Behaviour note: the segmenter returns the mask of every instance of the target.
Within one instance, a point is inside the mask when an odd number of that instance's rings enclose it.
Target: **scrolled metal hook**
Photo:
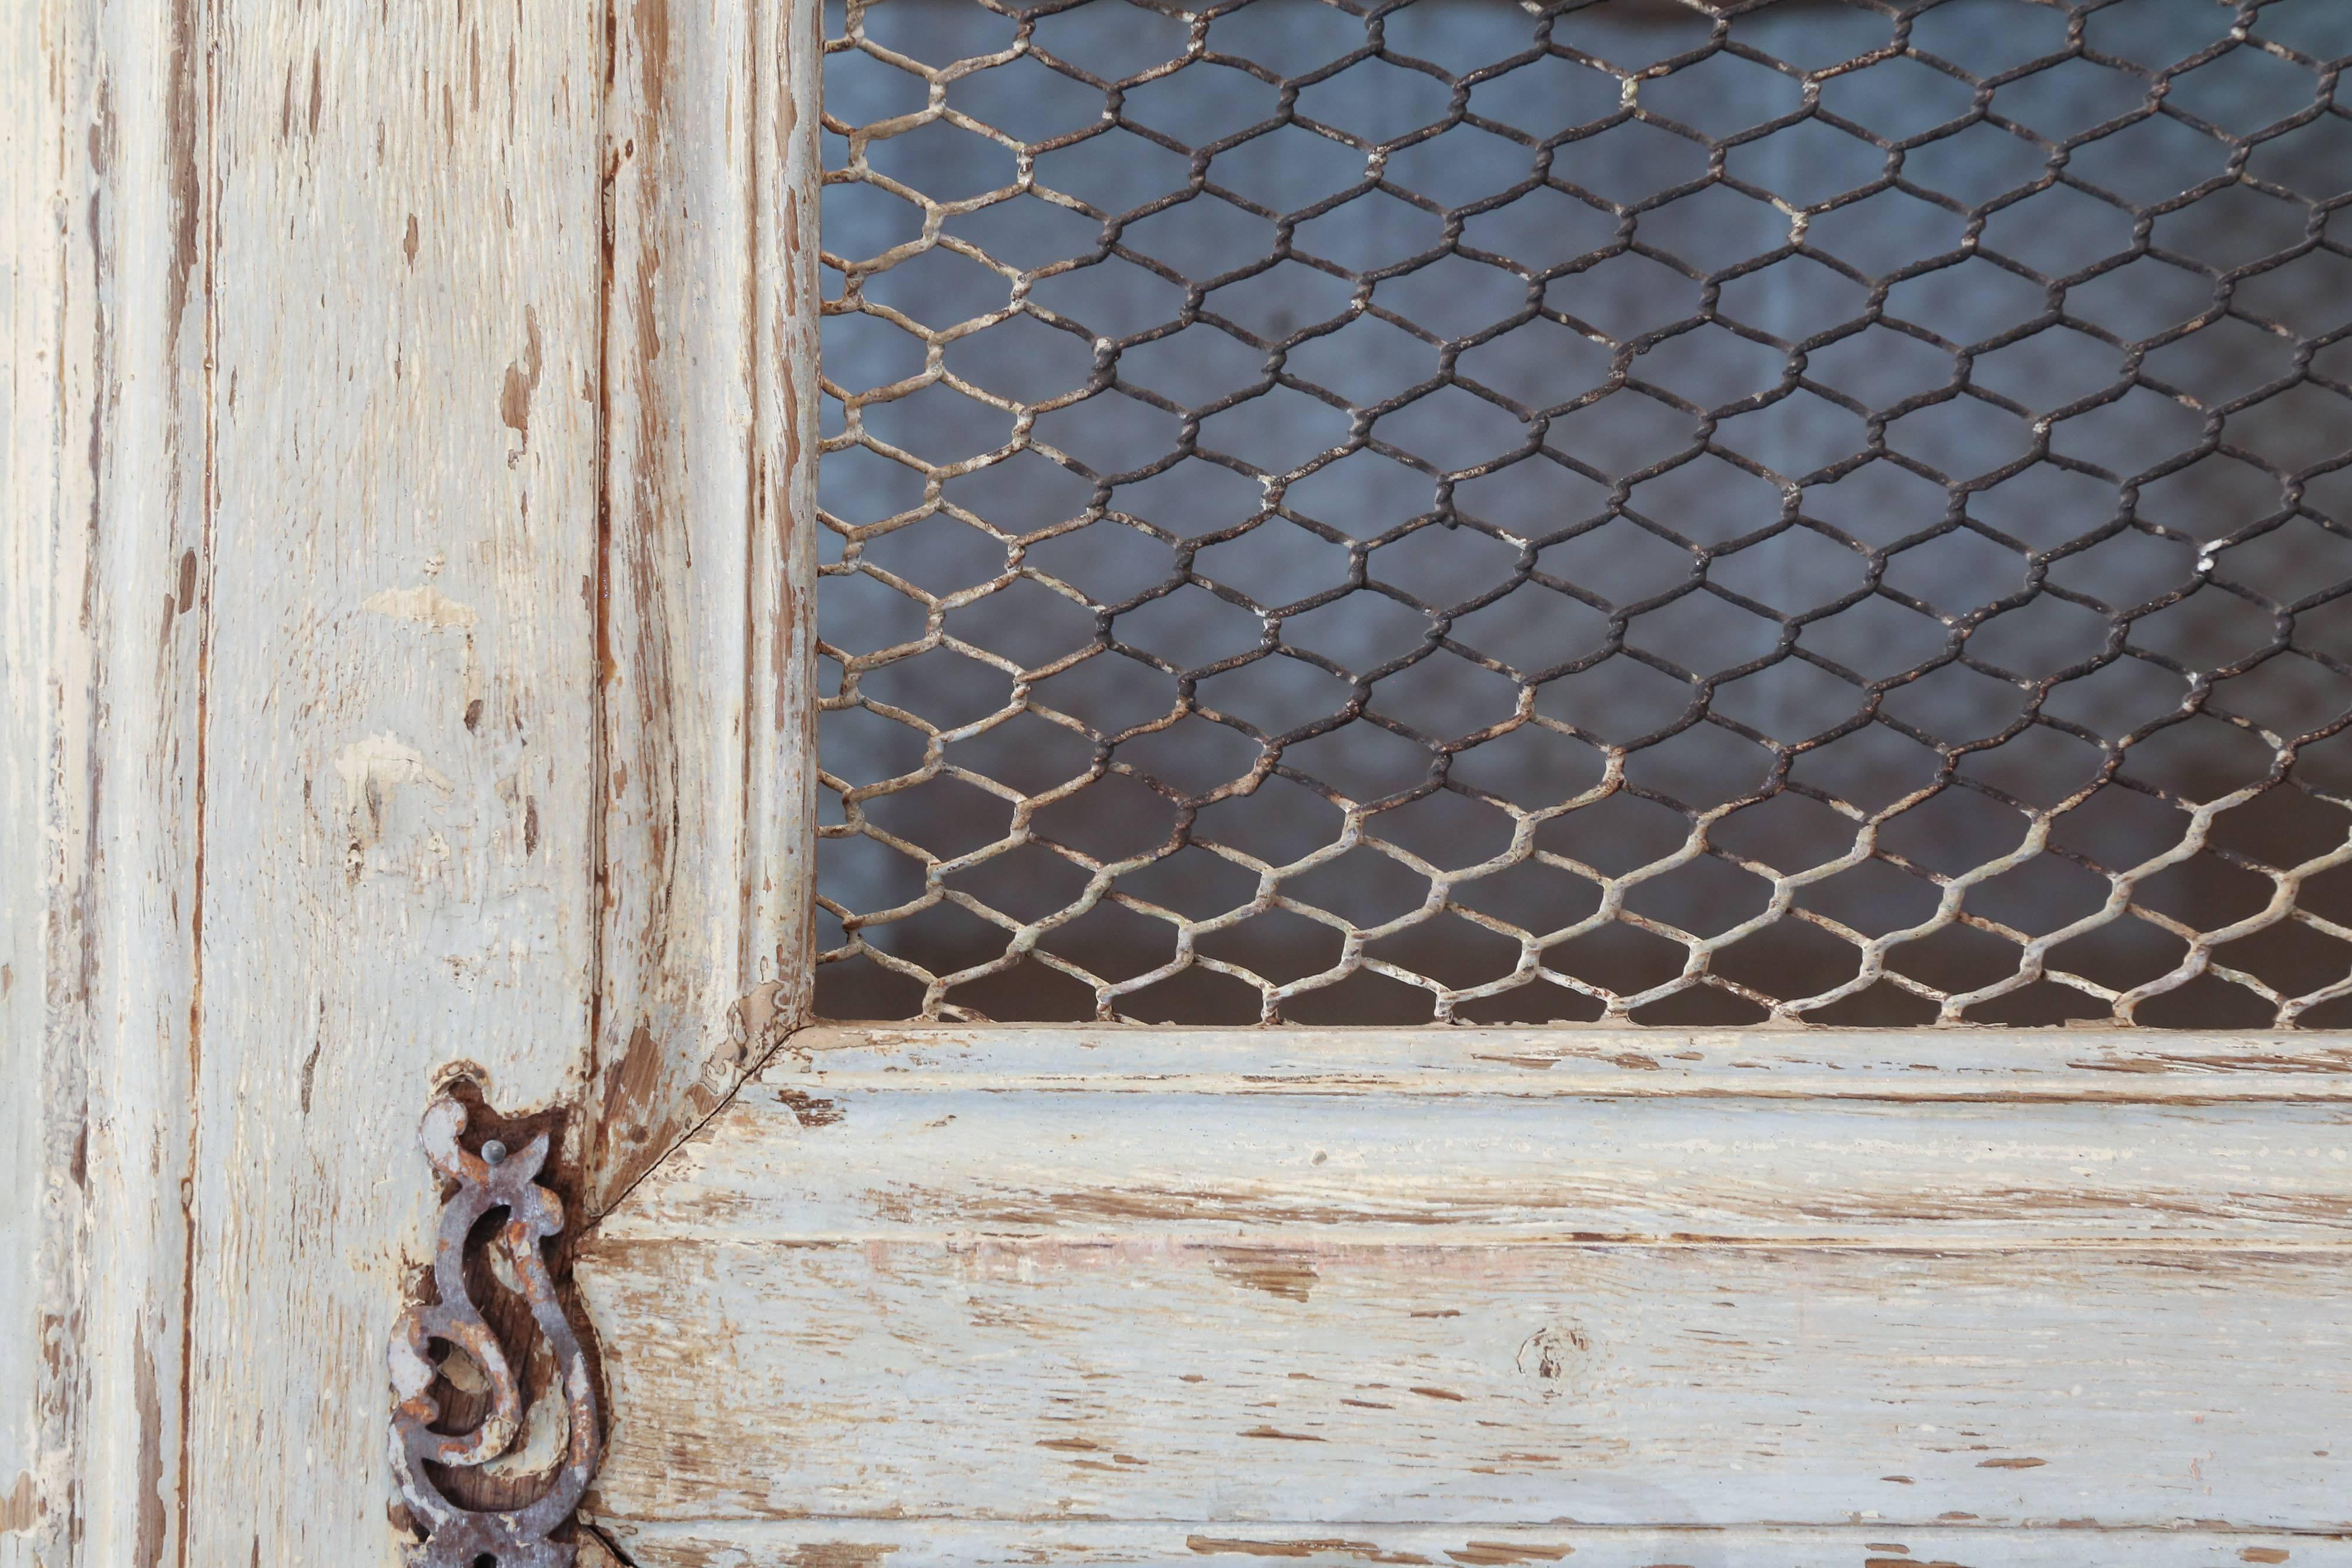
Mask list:
[[[551,1535],[571,1520],[601,1459],[602,1440],[595,1391],[583,1350],[559,1299],[542,1251],[544,1241],[561,1232],[566,1217],[560,1197],[536,1181],[550,1151],[544,1133],[515,1151],[494,1140],[469,1150],[461,1140],[469,1119],[467,1105],[445,1093],[428,1105],[419,1140],[432,1166],[457,1185],[442,1209],[433,1273],[436,1300],[410,1307],[394,1329],[388,1354],[394,1402],[390,1444],[394,1472],[413,1521],[426,1531],[412,1559],[419,1568],[572,1568],[577,1548]],[[545,1492],[509,1511],[468,1508],[441,1489],[429,1466],[478,1469],[513,1453],[527,1422],[522,1386],[508,1352],[473,1299],[465,1275],[469,1240],[482,1218],[503,1209],[505,1218],[487,1239],[508,1266],[503,1276],[526,1301],[561,1380],[566,1423],[564,1456]],[[443,1411],[431,1392],[439,1372],[431,1354],[436,1341],[458,1350],[479,1369],[490,1393],[490,1410],[470,1432],[435,1431]]]

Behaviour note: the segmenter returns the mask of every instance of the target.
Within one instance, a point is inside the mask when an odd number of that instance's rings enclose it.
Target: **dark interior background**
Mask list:
[[[1452,904],[1362,950],[1447,988],[1499,981],[1525,956],[1620,998],[1674,983],[1688,946],[1763,914],[1781,876],[1854,858],[1791,899],[1866,937],[1932,924],[1948,882],[1995,862],[1943,924],[1887,951],[1886,967],[1952,994],[2020,973],[2021,941],[2095,915],[2135,866],[2127,909],[2051,950],[2047,964],[2121,991],[2174,970],[2197,932],[2294,908],[2215,954],[2276,996],[2210,973],[2139,1005],[2139,1023],[2262,1028],[2352,973],[2352,870],[2319,868],[2347,840],[2352,589],[2352,126],[2322,98],[2322,62],[2352,50],[2352,8],[2340,1],[1689,5],[1264,0],[1202,12],[1102,0],[1020,13],[969,0],[886,0],[825,68],[827,117],[849,127],[917,115],[824,198],[828,294],[823,370],[867,438],[824,456],[825,694],[840,698],[845,658],[870,663],[821,727],[826,821],[820,1010],[832,1017],[1094,1018],[1095,988],[1016,950],[1013,936],[1114,984],[1170,964],[1179,926],[1250,906],[1261,878],[1204,843],[1294,869],[1275,888],[1328,918],[1271,907],[1197,937],[1196,952],[1282,984],[1340,966],[1344,938],[1426,905],[1431,875],[1367,841],[1302,868],[1363,805],[1363,833],[1444,873],[1511,855],[1515,806],[1552,809],[1515,861],[1450,886]],[[1857,975],[1854,940],[1785,915],[1711,955],[1709,973],[1771,998],[1821,997]],[[1249,1023],[1268,1011],[1262,988],[1197,964],[1109,1002],[1118,1017]],[[1364,969],[1278,1003],[1292,1022],[1426,1021],[1432,990]],[[1476,1022],[1596,1019],[1606,1000],[1539,977],[1448,1009]],[[1967,1009],[1987,1024],[2108,1018],[2109,1000],[2042,977]],[[1697,979],[1633,1009],[1642,1023],[1735,1023],[1769,1016],[1752,996]],[[1842,1025],[1928,1022],[1937,1004],[1884,979],[1804,1017]],[[1016,310],[938,347],[948,376],[1042,413],[994,407],[940,381],[866,402],[926,368],[921,335]],[[919,244],[925,212],[889,181],[952,204],[937,227],[1001,265]],[[1606,879],[1657,863],[1612,918],[1547,945],[1600,910]],[[2206,803],[2262,785],[2170,865]],[[2352,1024],[2352,1001],[2323,999],[2287,1022]],[[1029,150],[920,110],[939,100]],[[958,768],[1037,800],[1029,819]]]

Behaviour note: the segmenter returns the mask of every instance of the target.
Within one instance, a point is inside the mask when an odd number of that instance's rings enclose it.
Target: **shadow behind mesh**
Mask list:
[[[825,265],[820,1010],[832,1017],[1183,1021],[2117,1022],[2264,1028],[2352,1021],[2351,741],[2352,576],[2352,126],[2330,104],[2352,15],[2338,0],[1896,4],[1251,0],[1187,12],[1117,1],[892,0],[832,10],[826,70]]]

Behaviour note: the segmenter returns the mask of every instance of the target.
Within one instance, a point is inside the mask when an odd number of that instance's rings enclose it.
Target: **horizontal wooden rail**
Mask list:
[[[2352,1254],[2351,1077],[2340,1039],[2156,1034],[1005,1029],[805,1030],[583,1241],[576,1273],[612,1380],[613,1454],[590,1511],[641,1563],[724,1561],[1127,1563],[1236,1554],[1320,1562],[1545,1562],[1537,1546],[1612,1565],[1893,1561],[2166,1563],[2327,1560],[2241,1531],[2338,1531],[2344,1469],[2329,1434],[2352,1413],[2352,1319],[2339,1284]],[[1585,1534],[1577,1525],[1719,1525],[1723,1532]]]

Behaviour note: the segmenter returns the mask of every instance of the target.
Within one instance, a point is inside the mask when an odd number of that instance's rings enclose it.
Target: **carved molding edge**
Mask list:
[[[389,1356],[394,1406],[391,1423],[391,1459],[413,1523],[426,1531],[411,1560],[422,1568],[573,1568],[577,1547],[549,1537],[571,1520],[602,1458],[596,1394],[585,1354],[558,1297],[541,1249],[565,1224],[558,1195],[535,1182],[550,1150],[544,1133],[513,1152],[493,1139],[470,1151],[459,1141],[469,1118],[466,1105],[446,1094],[433,1101],[423,1119],[419,1140],[434,1168],[457,1184],[442,1209],[432,1274],[437,1300],[412,1307],[394,1328]],[[524,1298],[556,1378],[527,1411],[522,1380],[467,1287],[468,1240],[483,1218],[502,1208],[506,1216],[483,1243],[500,1284]],[[538,1472],[526,1453],[535,1414],[542,1426],[560,1401],[562,1451],[540,1496],[508,1511],[481,1510],[455,1500],[436,1482],[427,1464],[454,1469],[484,1469],[495,1475]],[[443,1413],[433,1386],[445,1371],[431,1356],[436,1341],[463,1353],[486,1385],[490,1408],[471,1431],[451,1434],[434,1430]]]

